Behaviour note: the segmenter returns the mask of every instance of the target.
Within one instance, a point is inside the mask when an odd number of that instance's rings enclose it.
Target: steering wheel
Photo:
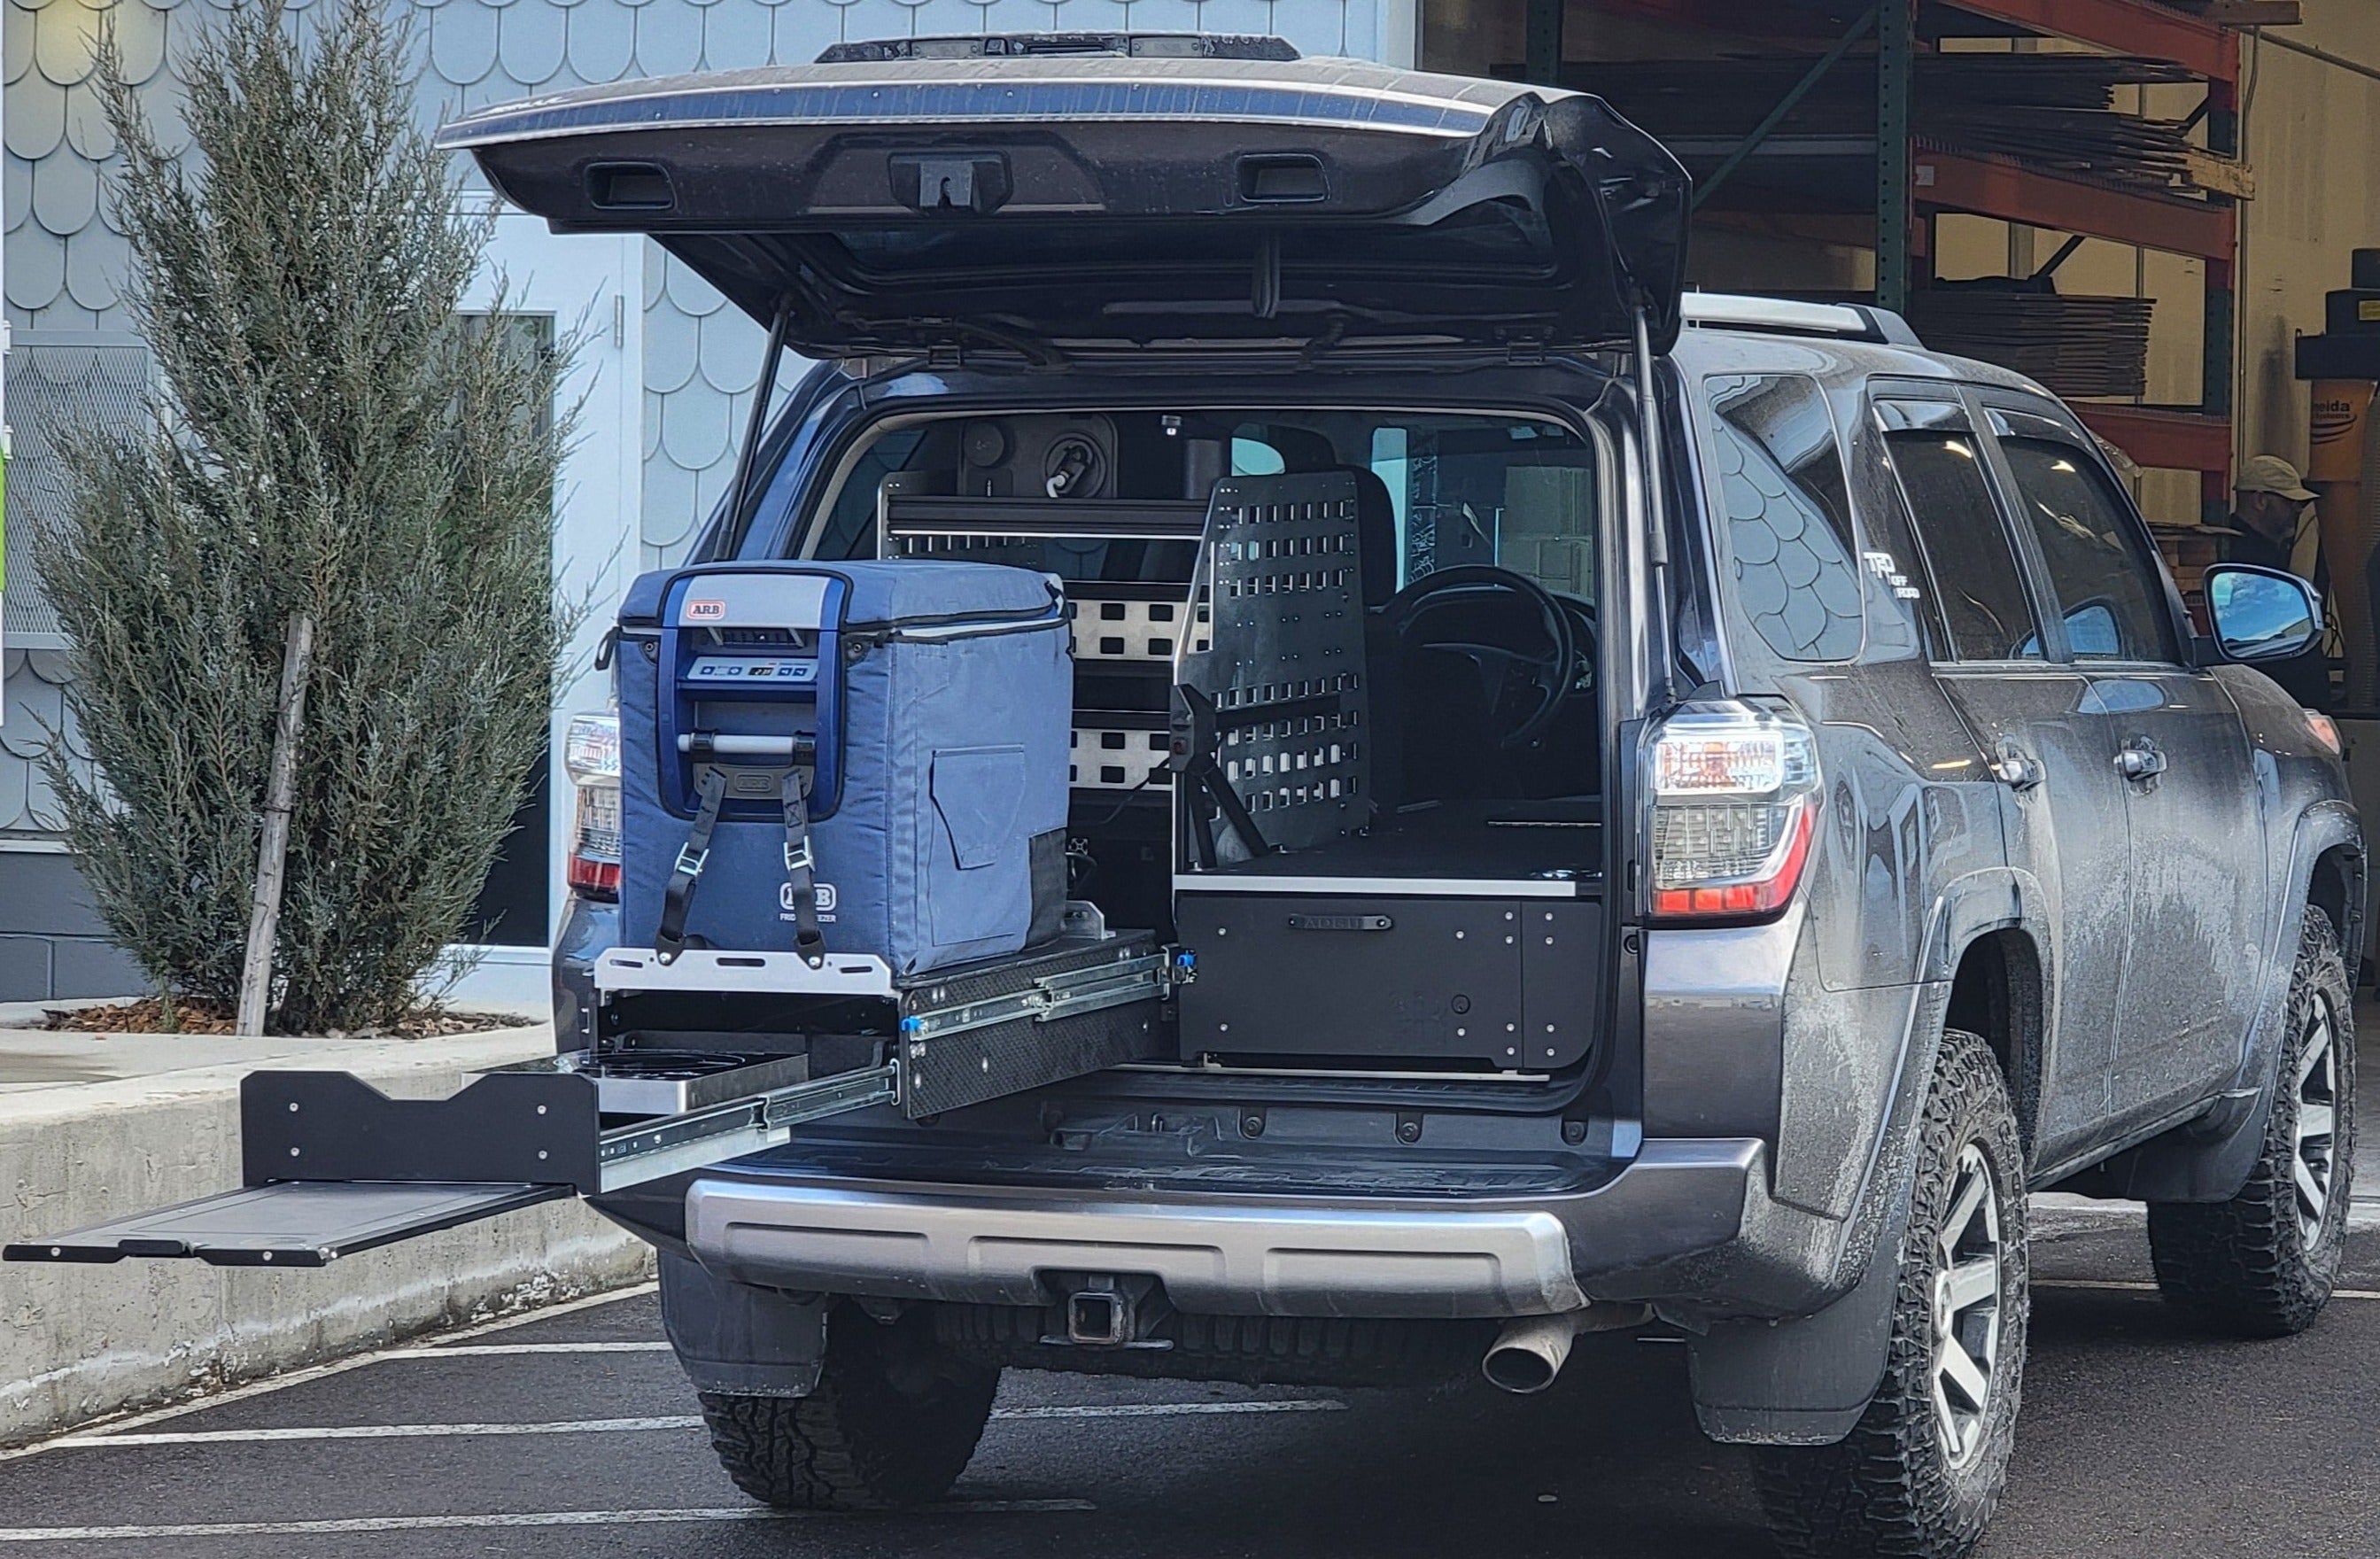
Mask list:
[[[1424,642],[1426,648],[1466,657],[1477,667],[1490,709],[1500,713],[1515,702],[1515,689],[1525,689],[1535,697],[1522,706],[1527,711],[1499,741],[1503,749],[1524,747],[1546,733],[1574,685],[1578,649],[1571,614],[1552,593],[1523,574],[1487,565],[1462,565],[1437,570],[1403,589],[1380,609],[1401,649],[1428,615],[1460,605],[1475,605],[1501,593],[1520,596],[1534,608],[1544,646],[1527,651],[1471,639]]]

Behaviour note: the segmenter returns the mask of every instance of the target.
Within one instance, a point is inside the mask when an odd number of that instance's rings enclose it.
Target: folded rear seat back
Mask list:
[[[691,944],[735,951],[795,951],[796,925],[782,790],[788,770],[801,768],[808,791],[818,921],[828,953],[878,956],[900,977],[1014,951],[1057,933],[1063,899],[1073,668],[1060,583],[1051,576],[1000,566],[937,561],[711,564],[647,574],[633,583],[621,612],[617,681],[622,727],[625,941],[652,946],[662,927],[665,890],[695,824],[706,766],[721,771],[722,798],[685,927]]]

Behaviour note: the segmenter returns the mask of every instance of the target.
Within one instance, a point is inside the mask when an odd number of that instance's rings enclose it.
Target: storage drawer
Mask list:
[[[1603,956],[1600,903],[1578,899],[1348,896],[1201,893],[1179,899],[1181,943],[1196,954],[1196,978],[1180,994],[1181,1042],[1185,1059],[1210,1053],[1229,1055],[1459,1059],[1507,1069],[1546,1070],[1573,1064],[1586,1054],[1597,1020]]]

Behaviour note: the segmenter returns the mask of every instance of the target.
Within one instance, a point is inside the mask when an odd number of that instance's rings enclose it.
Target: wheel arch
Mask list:
[[[2029,928],[2019,923],[1978,931],[1962,946],[1953,969],[1943,1027],[1973,1033],[1983,1039],[1998,1061],[2010,1093],[2028,1163],[2032,1162],[2041,1105],[2046,1031],[2046,970],[2042,947]]]
[[[2351,982],[2362,950],[2366,898],[2365,859],[2360,837],[2352,840],[2335,840],[2323,846],[2313,863],[2305,896],[2307,902],[2325,910],[2332,921],[2349,962]]]

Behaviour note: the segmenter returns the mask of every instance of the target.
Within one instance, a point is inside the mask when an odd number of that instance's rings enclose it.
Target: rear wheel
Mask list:
[[[720,1462],[739,1488],[775,1507],[789,1509],[880,1509],[921,1503],[941,1495],[965,1468],[988,1419],[1001,1371],[962,1359],[936,1345],[928,1313],[912,1309],[893,1325],[883,1325],[847,1303],[830,1315],[825,1359],[817,1389],[806,1398],[783,1398],[703,1393],[699,1401]]]
[[[1843,1442],[1828,1446],[1763,1448],[1755,1454],[1756,1480],[1773,1536],[1783,1553],[1795,1556],[1886,1555],[1952,1559],[1973,1547],[2000,1496],[2013,1447],[2029,1318],[2023,1164],[2018,1127],[1998,1064],[1984,1041],[1972,1034],[1947,1031],[1924,1120],[1909,1230],[1903,1239],[1885,1375],[1858,1425]]]
[[[2156,1280],[2167,1300],[2197,1324],[2228,1334],[2254,1337],[2289,1336],[2309,1327],[2329,1298],[2342,1262],[2353,1165],[2355,1046],[2351,991],[2336,932],[2326,913],[2311,906],[2305,912],[2290,990],[2277,1084],[2259,1159],[2240,1191],[2229,1201],[2211,1204],[2157,1203],[2150,1205],[2148,1226]]]

